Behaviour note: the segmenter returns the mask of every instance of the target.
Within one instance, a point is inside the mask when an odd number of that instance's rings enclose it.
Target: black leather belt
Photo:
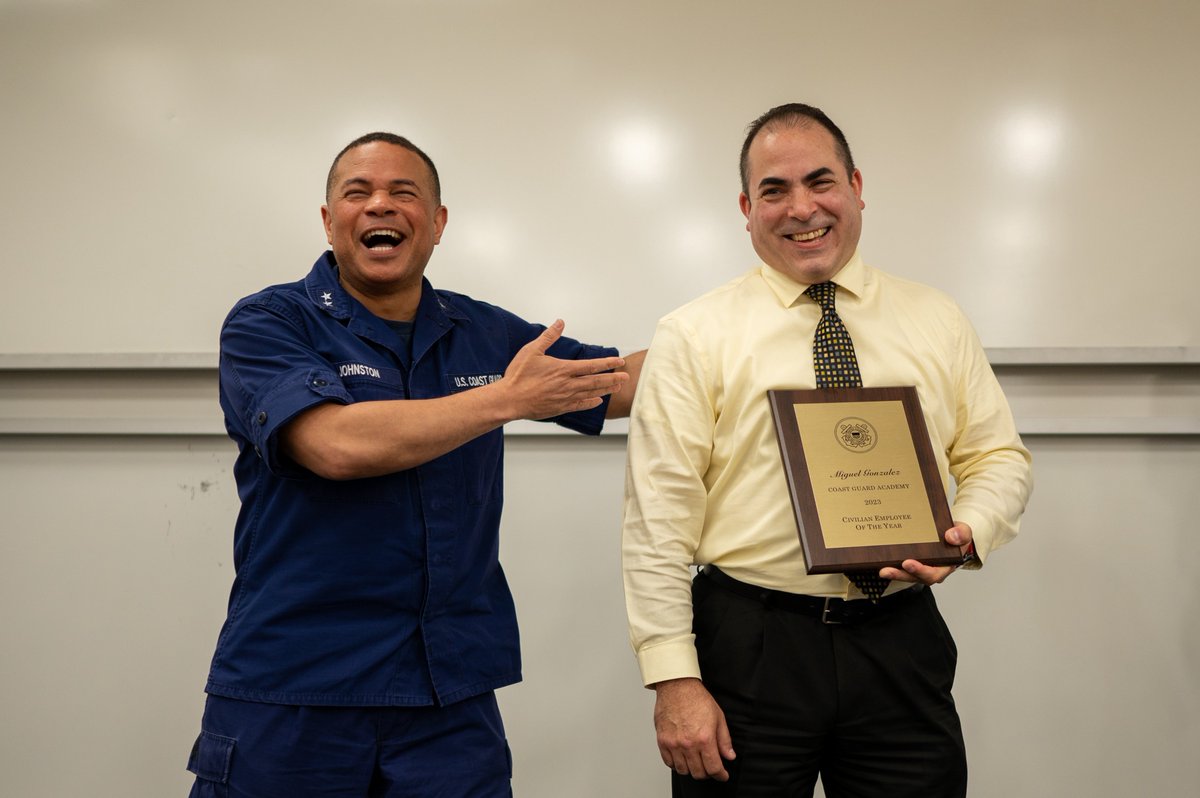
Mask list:
[[[699,573],[721,589],[785,610],[814,617],[827,624],[856,624],[892,611],[909,602],[925,588],[924,584],[916,583],[913,587],[885,596],[877,604],[865,599],[847,600],[839,598],[795,594],[757,586],[736,580],[712,565],[704,565]]]

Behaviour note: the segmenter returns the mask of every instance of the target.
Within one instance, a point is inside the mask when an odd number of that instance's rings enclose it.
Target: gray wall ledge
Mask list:
[[[1200,365],[1200,346],[1163,346],[1159,347],[990,347],[985,350],[993,366],[1095,366]],[[214,352],[126,352],[122,353],[0,353],[0,371],[87,370],[202,370],[218,368],[218,355]]]
[[[0,354],[0,436],[225,436],[217,399],[217,355],[213,353],[16,353]],[[993,348],[986,351],[1010,402],[1022,436],[1200,436],[1200,347],[1169,347]],[[509,434],[537,436],[569,435],[553,424],[519,421],[505,427]],[[626,420],[606,424],[605,435],[622,436],[629,430]]]

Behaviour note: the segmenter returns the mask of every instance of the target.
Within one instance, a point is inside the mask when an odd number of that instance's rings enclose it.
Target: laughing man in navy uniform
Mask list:
[[[427,155],[403,137],[375,132],[351,142],[333,161],[321,212],[330,247],[301,281],[268,288],[237,303],[221,333],[220,398],[228,431],[239,447],[235,475],[242,504],[235,528],[235,579],[206,689],[208,696],[201,733],[190,757],[194,796],[509,796],[512,765],[493,690],[521,679],[514,604],[497,557],[502,496],[502,425],[516,419],[547,419],[582,433],[597,434],[606,417],[627,415],[643,353],[628,356],[564,337],[561,320],[543,328],[500,308],[429,285],[424,269],[448,222],[436,168]]]

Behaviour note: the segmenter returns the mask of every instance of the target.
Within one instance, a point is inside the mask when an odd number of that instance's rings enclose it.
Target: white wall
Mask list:
[[[1200,104],[1192,83],[1200,70],[1200,5],[1191,0],[906,0],[691,2],[684,0],[361,0],[345,5],[314,0],[262,1],[0,0],[0,170],[7,188],[0,200],[5,257],[0,352],[212,352],[219,322],[236,296],[302,275],[325,245],[317,211],[333,153],[362,132],[383,127],[411,136],[439,163],[451,216],[429,274],[436,284],[489,299],[537,321],[563,317],[575,333],[628,348],[644,344],[663,312],[748,268],[754,260],[737,206],[736,157],[746,123],[774,104],[798,99],[822,106],[846,129],[863,172],[867,205],[863,249],[868,262],[947,289],[962,301],[989,346],[1171,345],[1200,343],[1187,291],[1136,291],[1127,282],[1152,270],[1162,285],[1193,288],[1200,229],[1193,221],[1194,188],[1200,181]]]

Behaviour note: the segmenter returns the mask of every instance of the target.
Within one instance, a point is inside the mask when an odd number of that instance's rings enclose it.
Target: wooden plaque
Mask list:
[[[768,393],[808,574],[880,569],[885,566],[899,567],[902,561],[913,558],[927,565],[953,565],[963,562],[959,547],[945,543],[944,534],[953,524],[915,387],[903,387],[796,390],[773,390]]]

